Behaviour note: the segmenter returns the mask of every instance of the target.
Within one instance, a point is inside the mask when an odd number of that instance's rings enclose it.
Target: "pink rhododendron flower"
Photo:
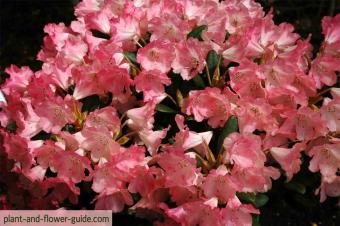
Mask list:
[[[170,187],[179,185],[182,186],[186,186],[197,185],[200,174],[196,168],[195,159],[188,156],[184,154],[178,153],[163,153],[159,155],[157,162],[165,170],[166,174],[166,186]]]
[[[97,210],[112,210],[113,213],[117,213],[122,211],[124,208],[125,204],[130,205],[134,204],[133,203],[133,200],[130,193],[129,194],[127,190],[122,190],[122,191],[115,193],[111,195],[105,196],[101,196],[97,198],[97,200],[95,208]]]
[[[321,117],[327,124],[328,129],[333,132],[339,132],[340,130],[340,100],[339,98],[335,98],[332,100],[328,98],[325,98],[321,110]]]
[[[0,134],[2,135],[4,140],[2,145],[4,149],[3,151],[7,154],[8,158],[17,161],[18,164],[19,162],[19,167],[23,170],[28,170],[34,162],[34,160],[32,154],[28,148],[27,144],[27,140],[17,135],[7,134],[0,130]]]
[[[34,156],[37,157],[37,162],[45,169],[49,167],[53,172],[57,172],[59,178],[71,181],[74,183],[78,183],[86,178],[85,173],[85,168],[90,174],[92,170],[90,166],[90,161],[85,157],[79,155],[73,152],[67,152],[55,145],[51,142],[49,142],[44,145],[34,150]]]
[[[314,60],[313,60],[311,69],[310,74],[311,77],[313,77],[317,87],[320,88],[325,84],[326,85],[331,86],[335,84],[337,80],[337,76],[336,72],[340,72],[340,68],[339,64],[340,60],[334,57],[325,55],[326,56],[319,56]]]
[[[325,39],[323,45],[324,49],[323,50],[325,54],[335,56],[338,54],[337,48],[338,50],[340,43],[340,31],[339,33],[340,25],[340,16],[336,15],[335,17],[329,17],[327,16],[322,19],[322,27],[323,31],[321,32],[325,35]]]
[[[182,147],[185,151],[191,148],[194,148],[199,154],[208,156],[207,150],[207,145],[209,144],[213,134],[209,131],[201,133],[197,133],[189,130],[184,124],[184,117],[178,114],[175,116],[175,120],[180,131],[176,134],[174,146]]]
[[[207,177],[206,178],[202,186],[204,191],[204,194],[209,198],[217,197],[219,201],[225,203],[227,202],[235,196],[236,190],[237,188],[231,176],[227,174],[227,170],[222,167],[221,168],[216,170],[217,171],[211,171]]]
[[[93,181],[92,188],[95,192],[109,195],[115,193],[119,191],[123,188],[126,182],[120,174],[119,171],[115,170],[113,165],[109,162],[108,162],[103,165],[97,168],[93,173]]]
[[[88,67],[79,67],[72,70],[73,74],[72,75],[75,83],[75,87],[74,91],[73,96],[76,100],[84,98],[88,96],[96,94],[103,95],[105,94],[105,91],[100,87],[99,78],[98,74],[97,73],[98,71]]]
[[[222,94],[220,90],[216,88],[206,88],[205,90],[195,91],[191,91],[188,98],[184,102],[183,106],[182,111],[189,115],[193,115],[198,122],[205,120],[203,119],[208,119],[208,123],[214,128],[223,126],[229,117],[230,113],[230,104],[226,97]]]
[[[143,107],[130,109],[126,114],[129,119],[128,122],[129,126],[136,130],[146,129],[150,129],[149,130],[153,128],[154,118],[153,116],[155,112],[155,104],[157,104],[153,101],[148,101]]]
[[[323,180],[328,183],[332,182],[336,179],[337,175],[336,174],[340,167],[340,143],[338,140],[333,143],[327,144],[322,145],[313,147],[308,153],[308,155],[313,157],[311,161],[310,162],[309,169],[313,172],[320,171],[321,175],[323,176]]]
[[[273,117],[272,112],[272,108],[270,104],[266,103],[265,99],[259,98],[254,100],[250,99],[244,99],[244,105],[239,107],[236,111],[236,115],[238,116],[238,121],[241,133],[251,133],[256,130],[263,130],[270,134],[275,133],[278,128],[278,121]]]
[[[72,113],[71,107],[69,102],[60,98],[57,98],[53,100],[47,100],[36,105],[35,108],[35,113],[40,117],[39,124],[44,131],[48,132],[57,133],[68,123],[72,123],[74,120]]]
[[[280,173],[278,169],[273,167],[254,167],[252,168],[248,168],[240,170],[232,170],[231,174],[237,183],[239,190],[243,192],[265,192],[272,188],[272,179],[276,180],[280,177]]]
[[[131,41],[135,42],[139,40],[140,37],[142,37],[142,32],[140,22],[137,18],[132,15],[127,14],[122,17],[118,18],[120,19],[112,25],[115,30],[113,37],[114,37],[115,42],[121,43],[125,41]]]
[[[104,90],[107,92],[111,92],[115,97],[117,99],[121,102],[125,102],[130,94],[131,93],[130,88],[132,81],[129,74],[127,69],[125,69],[117,67],[115,67],[108,69],[104,69],[98,72],[98,78],[100,86],[100,89]]]
[[[176,56],[173,61],[171,65],[174,72],[180,74],[184,80],[190,80],[203,70],[206,64],[205,60],[207,53],[207,47],[196,39],[189,38],[188,40],[182,41],[176,44],[175,49]]]
[[[280,133],[285,134],[293,138],[295,137],[299,140],[306,140],[306,141],[317,138],[319,136],[325,135],[326,131],[326,126],[324,122],[321,118],[321,115],[319,111],[315,111],[307,107],[303,107],[296,112],[287,112],[286,119],[282,125],[279,130]]]
[[[274,147],[270,149],[270,152],[273,157],[281,166],[285,171],[287,179],[287,181],[290,181],[295,173],[297,173],[300,169],[301,161],[300,156],[301,158],[301,151],[303,151],[305,147],[305,144],[301,143],[294,145],[294,147],[290,149],[286,148]]]
[[[229,202],[225,208],[221,210],[221,225],[238,225],[251,226],[252,224],[252,215],[250,214],[259,214],[259,211],[250,205],[248,204],[243,204],[235,197],[234,199]]]
[[[111,132],[115,133],[120,130],[120,119],[118,118],[116,110],[112,107],[109,106],[104,108],[95,110],[95,111],[90,113],[86,119],[84,126],[84,128],[88,128],[92,127],[99,128],[104,127],[108,129]]]
[[[137,59],[138,63],[140,63],[143,69],[148,70],[158,70],[162,73],[166,73],[170,71],[171,67],[171,63],[175,56],[174,55],[174,49],[172,43],[157,40],[150,43],[144,47],[139,49],[137,55]]]
[[[125,173],[130,175],[128,176],[134,176],[134,174],[133,170],[138,167],[147,167],[147,163],[145,159],[144,160],[145,154],[146,152],[144,147],[135,145],[128,148],[125,148],[121,147],[120,152],[116,153],[112,156],[111,163],[116,166],[117,169],[121,171],[121,173],[125,172]],[[126,174],[125,177],[127,178]]]
[[[6,95],[10,95],[10,92],[16,91],[15,92],[23,93],[26,89],[29,84],[32,77],[33,77],[33,73],[30,68],[26,67],[19,68],[15,65],[11,65],[10,67],[6,69],[6,73],[10,74],[10,78],[7,79],[5,83],[0,86],[2,90]]]
[[[299,182],[302,176],[300,166],[309,165],[309,171],[322,174],[320,184],[314,187],[322,202],[328,197],[339,197],[340,143],[340,89],[333,86],[338,85],[340,36],[340,15],[323,17],[321,33],[325,36],[318,53],[313,52],[310,36],[302,40],[289,23],[274,24],[272,10],[266,13],[256,0],[169,0],[165,1],[153,0],[82,0],[75,8],[75,20],[68,26],[62,23],[45,25],[44,30],[47,34],[37,58],[43,63],[41,68],[34,72],[27,67],[10,66],[4,71],[10,75],[0,87],[4,95],[0,101],[0,183],[5,189],[0,190],[0,209],[66,209],[92,208],[110,210],[114,213],[130,214],[153,221],[154,225],[213,226],[232,225],[237,226],[254,224],[252,214],[258,214],[262,193],[269,191],[282,171],[287,181]],[[309,190],[313,189],[315,182],[307,184]],[[244,193],[252,193],[248,202]]]
[[[134,83],[136,88],[136,91],[141,92],[142,90],[144,98],[144,101],[150,101],[155,98],[156,98],[160,101],[164,98],[166,97],[164,86],[164,85],[168,85],[167,86],[171,84],[171,80],[167,77],[167,75],[156,70],[151,70],[153,71],[143,71],[134,79]]]
[[[189,24],[186,20],[182,20],[175,12],[169,15],[165,14],[164,16],[164,10],[162,14],[160,17],[156,17],[152,18],[149,22],[149,28],[152,33],[151,38],[150,36],[150,41],[152,41],[160,39],[177,42],[185,39],[186,38],[186,34],[190,32],[190,29]]]
[[[266,159],[264,154],[261,149],[261,140],[259,136],[248,134],[250,135],[242,135],[238,133],[231,133],[224,141],[223,145],[225,152],[224,151],[223,162],[228,163],[234,164],[234,170],[241,169],[256,167],[262,167]]]
[[[211,205],[208,199],[207,201],[201,201],[189,202],[182,205],[176,208],[172,209],[168,209],[166,212],[167,215],[182,225],[188,226],[193,225],[212,226],[219,225],[219,213],[217,207],[217,202]]]
[[[79,146],[91,152],[91,158],[95,161],[99,161],[101,157],[102,158],[109,160],[114,153],[118,152],[120,148],[119,144],[114,141],[112,135],[108,130],[103,127],[99,128],[92,127],[82,130],[81,134],[85,138],[84,141]]]
[[[167,130],[169,129],[160,130],[156,131],[144,129],[145,130],[140,131],[138,134],[140,138],[148,148],[148,150],[151,155],[155,155],[156,154],[158,149],[161,145],[161,142],[163,138],[167,135]]]
[[[321,185],[319,189],[320,189],[320,202],[324,202],[325,201],[327,196],[334,197],[339,197],[340,193],[340,178],[338,175],[335,180],[329,183],[324,181],[322,181]]]

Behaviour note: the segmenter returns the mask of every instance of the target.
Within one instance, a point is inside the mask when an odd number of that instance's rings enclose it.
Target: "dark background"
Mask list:
[[[0,0],[0,73],[11,64],[15,64],[20,66],[27,65],[36,71],[41,67],[41,63],[35,60],[36,55],[41,48],[43,37],[44,37],[43,28],[47,23],[57,23],[62,22],[68,25],[75,18],[73,14],[73,7],[79,0]],[[288,225],[295,226],[333,226],[340,225],[340,211],[336,204],[338,200],[334,198],[328,200],[321,205],[318,201],[318,197],[314,196],[312,188],[319,184],[319,175],[309,173],[305,165],[304,170],[295,177],[313,177],[315,180],[309,189],[308,185],[304,195],[284,185],[282,177],[279,181],[274,182],[274,188],[269,194],[269,202],[265,206],[261,208],[261,216],[260,221],[262,226],[284,226]],[[321,20],[324,15],[333,16],[340,12],[340,0],[258,0],[267,12],[272,6],[274,10],[274,20],[277,24],[281,22],[288,22],[293,23],[297,32],[305,39],[311,32],[312,36],[312,43],[317,51],[319,45],[323,38],[321,34]],[[142,225],[130,217],[119,215],[118,225]]]

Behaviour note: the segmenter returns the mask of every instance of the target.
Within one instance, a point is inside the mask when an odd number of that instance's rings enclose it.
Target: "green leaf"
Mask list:
[[[82,112],[86,112],[84,111],[90,112],[100,108],[100,99],[98,95],[93,95],[82,99],[81,101],[83,104],[82,108]]]
[[[239,198],[241,202],[246,203],[250,203],[254,205],[257,208],[264,206],[268,201],[269,199],[267,195],[259,193],[260,194],[250,193],[237,193],[237,197]]]
[[[170,114],[174,113],[178,112],[177,111],[167,106],[162,104],[158,104],[156,108],[157,111],[165,113],[170,113]]]
[[[91,29],[92,35],[95,37],[104,39],[109,40],[111,38],[110,35],[107,34],[97,30]]]
[[[304,194],[306,193],[306,189],[305,185],[300,183],[296,181],[290,181],[290,182],[285,184],[284,186],[288,189],[296,192],[300,194]]]
[[[72,124],[66,124],[62,129],[62,131],[66,131],[72,134],[76,132],[76,129],[74,125]]]
[[[241,202],[246,203],[254,203],[256,198],[256,197],[255,193],[237,193],[237,197],[239,198]]]
[[[255,200],[255,202],[254,203],[256,208],[262,207],[263,206],[267,203],[269,199],[267,195],[263,194],[257,194]]]
[[[44,131],[39,132],[37,135],[36,135],[31,138],[31,140],[47,140],[51,138],[52,134],[51,133],[47,133]]]
[[[208,26],[206,25],[203,25],[199,26],[193,29],[187,36],[187,38],[191,38],[189,37],[200,39],[198,40],[202,40],[202,39],[201,35],[203,30],[208,30]]]
[[[10,124],[9,122],[6,128],[10,133],[15,133],[18,127],[17,126],[16,122],[15,121],[11,121]]]
[[[237,132],[238,130],[238,124],[237,117],[233,115],[232,116],[231,115],[223,128],[221,133],[218,139],[218,141],[217,150],[221,150],[224,140],[228,135],[234,132]]]
[[[125,57],[129,59],[131,63],[136,64],[134,65],[138,65],[138,63],[136,59],[136,54],[131,52],[125,51],[123,53]]]
[[[252,226],[261,226],[260,221],[260,215],[257,215],[253,214],[252,217]]]
[[[217,53],[213,50],[210,50],[212,51],[209,51],[207,58],[207,64],[210,72],[214,70],[215,69],[217,64],[218,64],[218,58],[219,58]]]
[[[192,116],[186,116],[185,119],[187,121],[195,121],[195,118]]]
[[[203,80],[200,75],[197,75],[192,79],[195,84],[197,87],[197,88],[201,88],[201,89],[205,88],[205,84]]]
[[[317,205],[317,202],[313,201],[314,200],[303,195],[298,194],[294,194],[296,195],[293,195],[293,199],[305,207],[309,208],[314,207]]]

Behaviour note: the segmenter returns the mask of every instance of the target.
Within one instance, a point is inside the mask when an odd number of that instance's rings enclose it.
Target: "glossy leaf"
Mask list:
[[[305,185],[302,184],[296,181],[290,181],[289,183],[285,184],[285,187],[290,190],[294,191],[300,194],[304,194],[306,193],[306,189]]]
[[[238,130],[238,124],[237,117],[233,115],[232,116],[231,115],[223,128],[221,133],[218,139],[218,143],[217,150],[221,150],[224,140],[228,135],[234,132],[237,132]]]
[[[205,88],[205,84],[203,80],[200,75],[195,76],[193,79],[192,79],[195,84],[197,88],[201,89]]]
[[[158,104],[156,108],[157,111],[165,113],[171,113],[169,114],[176,113],[176,110],[173,109],[167,106],[162,104]]]
[[[193,29],[187,36],[187,38],[191,38],[189,37],[200,39],[198,40],[202,40],[202,39],[201,35],[203,30],[208,30],[208,26],[206,25],[203,25],[199,26]]]
[[[209,71],[213,71],[218,63],[218,58],[219,58],[217,53],[213,50],[209,51],[209,52],[207,56],[207,63],[209,70]]]
[[[263,194],[247,193],[238,193],[237,196],[243,203],[249,203],[253,204],[256,208],[259,208],[263,206],[267,203],[269,199],[267,195]]]
[[[132,63],[136,65],[138,65],[138,63],[136,59],[136,54],[131,52],[125,51],[123,53],[126,58]]]

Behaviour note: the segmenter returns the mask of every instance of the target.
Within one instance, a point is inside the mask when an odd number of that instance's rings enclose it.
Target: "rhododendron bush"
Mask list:
[[[272,12],[265,13],[260,4],[252,0],[136,0],[132,1],[114,0],[84,0],[75,7],[76,20],[68,26],[62,23],[45,25],[44,45],[36,58],[43,63],[41,70],[34,72],[28,67],[9,66],[6,71],[10,76],[0,87],[7,101],[1,102],[0,121],[0,182],[5,185],[5,192],[0,198],[0,208],[5,209],[75,209],[84,208],[109,209],[115,213],[124,212],[148,219],[156,225],[252,225],[254,216],[260,214],[259,208],[269,200],[265,193],[272,188],[272,181],[284,177],[290,187],[299,186],[291,180],[306,163],[310,172],[320,174],[321,178],[314,190],[322,203],[328,197],[340,197],[340,88],[336,88],[340,67],[340,14],[333,17],[323,17],[322,24],[324,39],[317,54],[313,54],[309,38],[303,40],[289,23],[274,24]]]

